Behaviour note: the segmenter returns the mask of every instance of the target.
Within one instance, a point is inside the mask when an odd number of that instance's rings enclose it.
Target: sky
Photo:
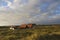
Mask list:
[[[26,22],[26,24],[30,23],[43,24],[60,24],[60,0],[0,0],[0,26],[7,25],[18,25],[25,24]]]

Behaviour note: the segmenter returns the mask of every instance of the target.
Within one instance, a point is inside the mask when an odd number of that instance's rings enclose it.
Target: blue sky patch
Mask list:
[[[0,6],[7,6],[7,2],[1,0],[0,2]]]
[[[43,3],[40,5],[41,12],[42,11],[43,12],[47,11],[48,6],[51,4],[47,2]]]
[[[21,3],[25,4],[28,3],[28,0],[21,0]]]
[[[10,0],[8,1],[13,2],[15,0]]]

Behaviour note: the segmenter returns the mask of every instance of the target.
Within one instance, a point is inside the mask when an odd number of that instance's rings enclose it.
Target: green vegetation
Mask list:
[[[33,28],[20,29],[10,30],[9,27],[0,27],[0,40],[60,40],[60,25],[34,25]]]

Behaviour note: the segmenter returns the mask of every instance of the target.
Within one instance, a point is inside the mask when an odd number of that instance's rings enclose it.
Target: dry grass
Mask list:
[[[10,30],[9,28],[5,28],[3,27],[3,28],[0,28],[0,40],[47,40],[48,39],[48,40],[54,40],[57,39],[57,40],[60,40],[60,39],[57,38],[57,36],[56,36],[56,38],[55,38],[55,35],[60,35],[60,27],[59,26],[55,26],[55,27],[54,26],[40,26],[40,25],[37,25],[33,27],[32,29],[29,29],[27,28],[27,29],[15,29],[15,30]],[[52,35],[54,35],[53,37]],[[48,36],[48,37],[47,36]],[[59,37],[60,37],[60,36]],[[46,37],[47,37],[47,38]],[[51,38],[52,37],[52,38]],[[49,39],[50,38],[50,39]]]

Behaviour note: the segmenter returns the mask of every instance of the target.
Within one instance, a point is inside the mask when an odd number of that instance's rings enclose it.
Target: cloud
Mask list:
[[[60,4],[59,1],[60,3],[60,1],[52,0],[25,0],[27,1],[23,0],[24,1],[20,0],[13,0],[13,2],[9,1],[10,0],[5,0],[8,4],[7,5],[6,7],[2,6],[4,7],[0,7],[0,23],[1,27],[3,25],[20,25],[24,23],[27,23],[25,24],[30,23],[43,24],[49,24],[50,22],[50,24],[54,22],[55,23],[57,23],[57,20],[60,20],[59,16],[60,18],[60,15],[58,13],[57,15],[55,11],[57,10],[57,5]],[[60,10],[59,9],[59,11],[60,11]],[[54,14],[54,12],[55,12],[55,13]],[[4,0],[3,0],[3,1],[4,1]]]

